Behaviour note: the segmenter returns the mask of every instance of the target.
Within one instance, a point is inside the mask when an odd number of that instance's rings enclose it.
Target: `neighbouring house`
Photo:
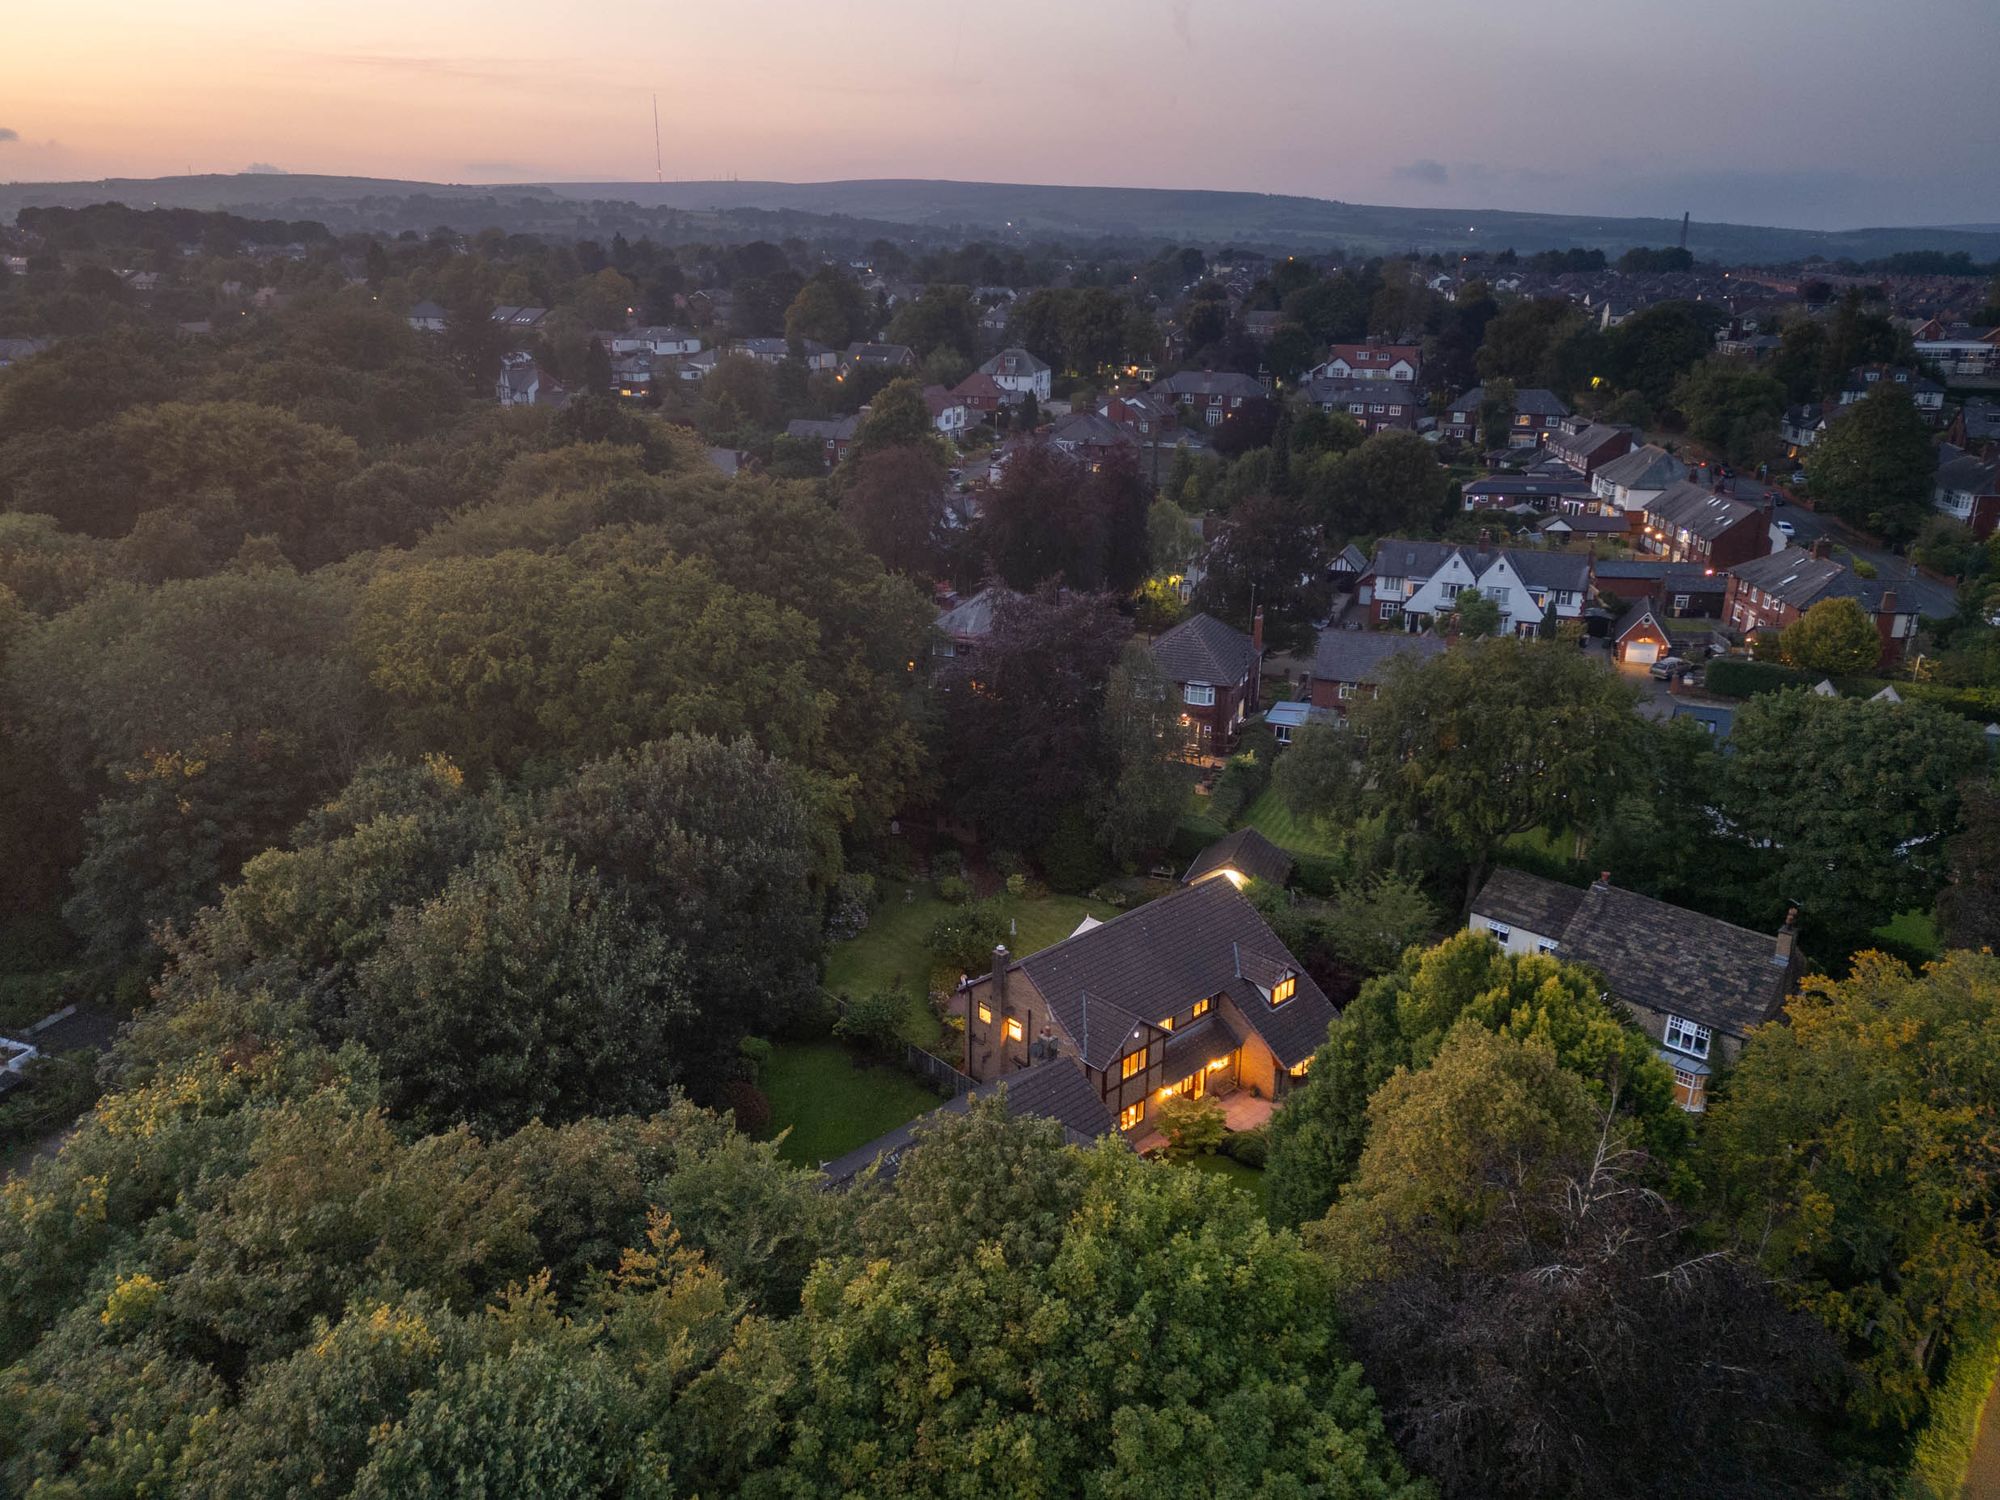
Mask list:
[[[1559,621],[1581,619],[1590,599],[1592,558],[1569,551],[1544,551],[1389,538],[1378,542],[1368,575],[1362,579],[1361,596],[1376,622],[1412,631],[1429,628],[1438,613],[1451,609],[1459,593],[1469,588],[1483,594],[1500,607],[1500,632],[1532,636],[1552,609]]]
[[[1245,335],[1254,342],[1261,345],[1270,341],[1284,322],[1282,311],[1258,310],[1244,313],[1242,321]]]
[[[612,353],[642,353],[658,357],[681,357],[700,353],[701,338],[693,332],[675,327],[648,325],[613,333],[608,347]]]
[[[1986,443],[2000,443],[2000,402],[1968,397],[1959,407],[1945,431],[1945,441],[1964,449],[1982,448]]]
[[[1375,698],[1390,661],[1401,659],[1420,661],[1443,653],[1447,644],[1444,638],[1433,633],[1411,634],[1407,632],[1330,628],[1319,631],[1311,669],[1309,694],[1312,705],[1332,715],[1335,722],[1344,724],[1352,704]]]
[[[1788,456],[1795,458],[1815,445],[1827,424],[1827,409],[1819,403],[1804,403],[1788,407],[1781,416],[1779,425],[1780,437],[1787,447]]]
[[[1569,513],[1592,508],[1593,498],[1589,485],[1579,478],[1508,475],[1485,475],[1466,481],[1461,489],[1462,508],[1469,511],[1490,509],[1517,510],[1525,507],[1544,512],[1558,510]]]
[[[1302,399],[1323,412],[1345,414],[1367,434],[1387,430],[1413,430],[1426,409],[1412,385],[1403,382],[1325,377],[1307,379],[1301,387]]]
[[[1774,937],[1614,887],[1607,872],[1585,891],[1510,868],[1494,871],[1471,905],[1470,928],[1488,933],[1509,952],[1546,954],[1595,969],[1674,1071],[1677,1103],[1690,1112],[1703,1110],[1712,1069],[1736,1060],[1749,1031],[1779,1014],[1800,970],[1794,911]]]
[[[784,338],[757,337],[736,339],[729,344],[728,352],[768,366],[775,366],[793,358],[799,359],[809,371],[831,371],[837,366],[838,356],[833,349],[815,340],[805,339],[794,341]]]
[[[545,374],[533,358],[524,354],[514,354],[505,358],[496,381],[496,397],[503,406],[542,406],[559,408],[567,403],[568,393],[561,384]]]
[[[879,369],[899,373],[913,371],[918,364],[913,350],[907,346],[889,343],[854,342],[849,345],[839,359],[839,369],[843,376],[859,369]]]
[[[819,443],[824,465],[830,471],[844,459],[856,436],[861,422],[860,414],[851,414],[835,419],[794,419],[787,424],[786,433],[787,437]]]
[[[1262,614],[1259,610],[1249,636],[1206,614],[1196,614],[1156,638],[1149,646],[1155,663],[1181,705],[1180,722],[1187,736],[1186,752],[1195,758],[1221,754],[1227,751],[1244,719],[1258,708],[1262,654]]]
[[[1648,601],[1670,617],[1694,616],[1720,620],[1724,615],[1728,578],[1699,564],[1637,559],[1597,560],[1593,565],[1593,582],[1598,593],[1625,601]]]
[[[686,382],[699,382],[715,370],[723,355],[723,351],[718,347],[713,347],[673,360],[672,365],[676,378]]]
[[[1914,353],[1934,364],[1947,378],[1986,380],[2000,375],[2000,326],[1988,327],[1961,323],[1947,324],[1933,318],[1913,332]]]
[[[1211,879],[1188,885],[1020,960],[997,947],[990,973],[961,984],[954,1001],[965,1013],[964,1073],[978,1083],[1007,1079],[1052,1057],[1073,1059],[1126,1136],[1145,1129],[1150,1108],[1176,1095],[1202,1097],[1246,1090],[1265,1100],[1279,1100],[1305,1073],[1337,1012],[1323,991],[1229,880]]]
[[[992,630],[996,608],[1005,599],[1019,597],[1010,590],[998,584],[989,586],[962,600],[955,599],[937,615],[934,625],[932,656],[939,658],[953,658],[971,655],[978,650]]]
[[[1586,479],[1590,478],[1600,466],[1631,451],[1635,441],[1634,431],[1630,427],[1613,424],[1592,423],[1550,435],[1546,445],[1550,452]],[[1574,421],[1566,426],[1577,427]]]
[[[1715,740],[1724,754],[1732,753],[1727,743],[1733,731],[1734,708],[1728,705],[1675,702],[1670,718],[1674,720],[1688,719]]]
[[[1690,479],[1676,482],[1646,503],[1640,542],[1641,550],[1673,562],[1690,562],[1718,571],[1767,555],[1772,549],[1772,510],[1768,504],[1754,504]]]
[[[1879,387],[1887,385],[1900,387],[1908,393],[1920,414],[1933,422],[1942,418],[1944,387],[1911,368],[1884,364],[1860,365],[1848,373],[1840,387],[1829,398],[1829,406],[1849,406],[1863,399]]]
[[[1182,878],[1182,885],[1192,885],[1208,879],[1225,878],[1239,891],[1253,879],[1281,887],[1289,881],[1294,865],[1291,856],[1255,828],[1240,828],[1212,843],[1195,858]]]
[[[1163,398],[1177,408],[1185,406],[1195,413],[1200,424],[1213,427],[1268,400],[1269,394],[1262,382],[1251,376],[1233,372],[1204,371],[1180,371],[1150,386],[1150,393]]]
[[[1634,518],[1645,510],[1648,503],[1670,487],[1688,477],[1688,465],[1658,446],[1648,444],[1598,466],[1591,478],[1592,492],[1602,501]]]
[[[962,403],[973,420],[984,420],[1021,399],[1019,393],[1004,388],[991,376],[975,371],[951,391],[951,395]]]
[[[1566,405],[1550,391],[1540,388],[1522,388],[1515,391],[1506,448],[1535,448],[1560,431],[1562,423],[1570,414]],[[1480,413],[1487,396],[1484,386],[1475,386],[1450,402],[1438,428],[1443,436],[1466,442],[1479,440]]]
[[[1841,597],[1854,598],[1873,619],[1883,646],[1877,666],[1885,668],[1901,663],[1919,626],[1918,610],[1900,601],[1894,581],[1864,578],[1830,557],[1827,541],[1820,539],[1810,550],[1794,547],[1729,569],[1725,619],[1730,629],[1747,633],[1782,630],[1820,600]]]
[[[1052,392],[1052,372],[1050,366],[1025,350],[1017,347],[1010,347],[1003,350],[979,366],[976,373],[987,377],[1002,390],[1022,396],[1033,395],[1039,402],[1048,400]]]
[[[640,352],[610,356],[611,392],[625,398],[639,399],[649,396],[653,391],[655,374],[653,358],[650,354]]]
[[[1332,711],[1302,700],[1273,703],[1262,716],[1271,729],[1278,746],[1283,747],[1291,746],[1296,735],[1304,728],[1319,725],[1337,727],[1341,717]]]
[[[1099,415],[1133,430],[1145,441],[1152,442],[1173,433],[1178,427],[1176,407],[1163,397],[1140,391],[1106,397],[1097,409]]]
[[[846,1187],[874,1166],[877,1182],[893,1181],[905,1153],[947,1115],[967,1113],[973,1101],[997,1094],[1008,1117],[1052,1120],[1062,1126],[1069,1145],[1088,1145],[1100,1137],[1118,1135],[1117,1121],[1075,1056],[1052,1052],[1033,1059],[1027,1067],[961,1092],[946,1105],[821,1166],[828,1187]]]
[[[1100,469],[1109,458],[1121,452],[1136,454],[1140,442],[1132,428],[1092,411],[1077,411],[1057,419],[1050,429],[1049,440],[1055,447],[1077,459],[1093,471]]]
[[[499,305],[492,308],[489,319],[515,332],[531,331],[541,326],[548,316],[548,308],[529,306]]]
[[[1985,456],[1976,455],[1946,442],[1938,445],[1938,459],[1933,488],[1933,508],[1969,527],[1981,541],[1991,536],[2000,522],[2000,453],[1990,445]]]
[[[423,300],[411,307],[406,315],[406,323],[414,330],[433,333],[442,333],[446,330],[447,310],[433,301]]]
[[[1325,379],[1338,381],[1367,380],[1385,380],[1410,385],[1418,379],[1422,363],[1420,346],[1365,343],[1334,343],[1329,350],[1327,359],[1307,372],[1309,379]]]
[[[1535,527],[1536,532],[1559,545],[1567,545],[1573,540],[1581,538],[1594,542],[1599,539],[1624,539],[1630,535],[1629,522],[1623,516],[1584,512],[1574,513],[1564,512],[1543,518]]]
[[[955,437],[965,431],[972,421],[972,414],[965,401],[941,385],[925,386],[922,393],[933,424],[937,431],[949,437]]]

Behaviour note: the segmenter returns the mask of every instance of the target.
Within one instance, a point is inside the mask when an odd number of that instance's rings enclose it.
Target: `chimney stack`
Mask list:
[[[1883,591],[1878,611],[1881,615],[1893,617],[1898,611],[1898,595],[1894,588]]]
[[[1830,542],[1824,537],[1820,537],[1813,542],[1810,549],[1812,557],[1817,560],[1827,560],[1830,556]]]
[[[1254,652],[1260,659],[1263,653],[1264,629],[1264,611],[1261,605],[1254,609],[1251,632],[1251,640]]]
[[[1600,872],[1597,879],[1593,884],[1593,889],[1602,890],[1608,890],[1611,886],[1611,873],[1608,869]]]
[[[993,998],[996,1010],[1004,1008],[1007,992],[1007,974],[1011,959],[1008,948],[1003,944],[997,944],[993,950],[992,981]]]
[[[1797,906],[1789,907],[1786,918],[1776,937],[1772,962],[1776,965],[1789,968],[1793,960],[1795,948],[1796,926],[1798,915]]]

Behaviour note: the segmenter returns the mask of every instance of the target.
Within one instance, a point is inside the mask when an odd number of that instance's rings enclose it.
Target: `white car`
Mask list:
[[[1774,523],[1777,529],[1788,538],[1795,536],[1795,524],[1786,520],[1779,520]]]

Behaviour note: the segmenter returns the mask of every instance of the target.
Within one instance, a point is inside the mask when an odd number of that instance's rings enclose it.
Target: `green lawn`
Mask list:
[[[1189,1169],[1214,1176],[1245,1196],[1258,1212],[1263,1213],[1265,1204],[1263,1172],[1229,1157],[1214,1154],[1196,1157],[1186,1164]]]
[[[921,1046],[936,1040],[942,1030],[925,1001],[932,962],[924,941],[934,923],[950,909],[925,882],[885,882],[882,897],[866,929],[854,939],[835,945],[828,956],[825,984],[831,991],[856,996],[879,990],[901,991],[911,999],[905,1037]],[[997,899],[1001,910],[1018,928],[1005,940],[1016,956],[1026,956],[1068,936],[1085,915],[1108,919],[1115,909],[1087,898],[1055,895],[1017,899],[1003,894]]]
[[[1239,826],[1254,827],[1280,847],[1296,853],[1315,855],[1332,855],[1338,852],[1336,846],[1316,827],[1294,817],[1274,786],[1258,797],[1239,820]]]
[[[1875,929],[1875,935],[1917,951],[1933,955],[1939,954],[1942,950],[1935,924],[1930,913],[1922,910],[1911,910],[1896,914],[1891,921]]]
[[[778,1148],[784,1159],[813,1168],[856,1148],[942,1104],[937,1094],[891,1063],[856,1067],[853,1053],[838,1044],[779,1044],[763,1072],[763,1086],[773,1108],[767,1139],[788,1128],[793,1132]]]

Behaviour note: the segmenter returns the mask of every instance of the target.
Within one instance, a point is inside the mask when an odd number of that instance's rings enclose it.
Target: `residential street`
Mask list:
[[[1833,516],[1808,510],[1788,497],[1785,504],[1778,508],[1778,519],[1792,523],[1794,545],[1808,548],[1823,535],[1835,546],[1835,556],[1844,560],[1843,553],[1872,563],[1882,580],[1895,580],[1899,596],[1915,603],[1922,614],[1936,619],[1954,613],[1956,606],[1953,589],[1919,573],[1908,560],[1878,545],[1865,542],[1849,527]]]

